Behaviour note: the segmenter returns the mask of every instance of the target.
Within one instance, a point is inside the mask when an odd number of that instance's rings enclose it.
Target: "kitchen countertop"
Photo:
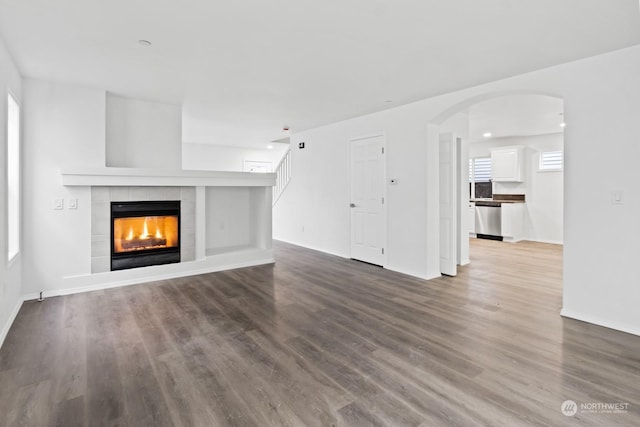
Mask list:
[[[485,202],[504,203],[525,203],[525,201],[523,200],[504,200],[486,199],[469,199],[469,202]]]
[[[469,202],[491,202],[492,204],[513,203],[525,203],[525,194],[494,194],[492,198],[483,198],[469,199]]]

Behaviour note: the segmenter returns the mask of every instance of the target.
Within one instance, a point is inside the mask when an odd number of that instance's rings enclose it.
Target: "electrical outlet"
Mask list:
[[[60,198],[56,198],[55,200],[54,198],[54,204],[53,209],[56,210],[62,210],[64,207],[64,199]]]

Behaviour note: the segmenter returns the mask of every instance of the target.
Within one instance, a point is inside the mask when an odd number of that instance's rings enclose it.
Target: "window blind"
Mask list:
[[[492,165],[490,156],[486,158],[477,158],[473,159],[473,182],[487,182],[491,181]]]
[[[550,151],[546,152],[540,152],[540,159],[539,170],[559,170],[563,168],[563,151]]]

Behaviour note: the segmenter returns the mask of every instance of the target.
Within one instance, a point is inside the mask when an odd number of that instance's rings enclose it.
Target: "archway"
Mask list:
[[[469,163],[469,158],[478,158],[480,150],[484,161],[491,161],[491,151],[508,146],[521,148],[522,178],[511,182],[507,179],[491,180],[488,184],[490,189],[498,195],[513,193],[524,195],[526,201],[514,211],[522,210],[522,214],[514,214],[517,227],[505,234],[504,240],[531,240],[549,243],[562,243],[563,218],[563,168],[553,169],[554,156],[562,156],[564,150],[563,125],[564,99],[556,95],[537,91],[506,91],[481,94],[458,103],[444,110],[428,123],[429,143],[438,144],[439,166],[447,168],[447,163],[443,163],[442,136],[458,145],[454,148],[457,182],[454,186],[455,192],[446,194],[452,190],[442,178],[443,170],[439,168],[438,185],[441,218],[440,231],[441,271],[447,275],[450,268],[443,264],[443,253],[455,245],[457,265],[465,265],[470,261],[468,236],[477,209],[470,202],[475,187],[469,182],[470,173],[475,162]],[[485,140],[478,133],[479,116],[486,116],[486,110],[495,113],[505,106],[509,106],[505,120],[483,120],[491,125],[483,129]],[[452,209],[442,203],[451,197],[456,199],[454,218],[443,218],[442,214]],[[442,228],[452,219],[456,225],[455,234]],[[511,212],[512,206],[504,205],[504,209],[491,209],[495,211]],[[542,214],[546,209],[548,219]],[[446,240],[452,237],[456,239],[452,242]],[[553,170],[553,174],[541,173]],[[550,165],[550,169],[542,170]]]

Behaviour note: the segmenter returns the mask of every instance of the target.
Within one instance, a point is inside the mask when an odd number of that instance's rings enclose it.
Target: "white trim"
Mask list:
[[[76,288],[99,285],[140,283],[148,281],[196,275],[259,264],[267,262],[274,262],[273,250],[249,246],[247,247],[225,248],[225,250],[208,256],[205,255],[204,259],[137,268],[78,275],[63,277],[57,289]]]
[[[442,274],[438,272],[433,274],[434,275],[416,273],[402,270],[396,269],[392,267],[385,267],[385,269],[414,278],[416,278],[428,281],[442,277]]]
[[[385,132],[377,132],[375,133],[367,134],[360,136],[349,138],[349,142],[367,139],[378,137],[383,137],[385,140],[385,145],[386,143],[386,136]]]
[[[11,257],[12,258],[8,260],[6,264],[6,270],[8,270],[12,268],[14,264],[18,263],[20,258],[21,258],[21,251],[19,251]]]
[[[339,257],[345,259],[351,259],[348,255],[340,254],[336,252],[325,250],[327,249],[322,249],[312,246],[298,242],[294,242],[287,240],[275,237],[274,240],[275,241],[281,242],[302,247],[315,251],[334,256]]]
[[[8,270],[19,257],[23,249],[22,233],[23,215],[22,202],[23,204],[23,172],[24,168],[23,147],[23,111],[21,102],[11,89],[7,87],[6,106],[6,125],[5,134],[6,142],[4,151],[5,155],[5,160],[4,165],[5,169],[6,191],[4,195],[6,204],[5,209],[6,224],[5,231],[6,240],[5,247],[8,256],[5,261]],[[9,224],[11,213],[10,191],[9,189],[11,178],[9,175],[9,164],[13,159],[8,158],[11,144],[10,137],[10,104],[12,101],[17,107],[18,124],[17,153],[18,158],[17,167],[17,208],[18,212],[17,219],[17,250],[13,254],[10,249],[10,240],[11,233],[9,230],[13,224]]]
[[[537,239],[527,238],[523,238],[521,241],[525,240],[539,243],[554,244],[559,245],[563,245],[563,241],[553,240]]]
[[[235,269],[268,264],[272,264],[275,262],[273,258],[265,258],[256,260],[240,262],[228,265],[207,267],[183,272],[174,272],[159,274],[138,278],[111,281],[84,286],[53,290],[43,292],[43,297],[48,298],[48,297],[61,296],[114,288],[165,280],[181,277],[185,277]],[[88,279],[97,275],[86,275],[66,277],[69,281]],[[23,297],[25,301],[33,300],[39,298],[39,293],[28,294]]]
[[[315,251],[334,256],[344,259],[358,261],[353,259],[348,255],[340,254],[335,252],[329,251],[297,242],[292,242],[284,239],[278,238],[274,238],[274,241],[276,241],[298,246]],[[381,268],[401,274],[414,278],[425,280],[430,280],[438,278],[442,276],[439,272],[437,275],[430,276],[422,274],[400,270],[394,268],[389,266],[381,266]]]
[[[22,296],[17,302],[10,314],[7,320],[0,333],[0,347],[1,349],[10,329],[14,322],[21,308],[23,303],[26,299]]]
[[[569,318],[608,328],[635,335],[640,336],[640,328],[636,325],[631,325],[614,321],[600,319],[593,316],[568,310],[563,307],[560,313],[561,317]]]
[[[563,168],[553,169],[539,169],[539,168],[535,171],[538,173],[548,173],[559,172],[563,172]]]
[[[271,186],[275,185],[276,173],[229,172],[213,171],[199,171],[150,169],[103,167],[105,168],[75,169],[62,170],[62,185],[67,186],[178,186],[186,187],[201,186],[244,186],[248,187]]]

